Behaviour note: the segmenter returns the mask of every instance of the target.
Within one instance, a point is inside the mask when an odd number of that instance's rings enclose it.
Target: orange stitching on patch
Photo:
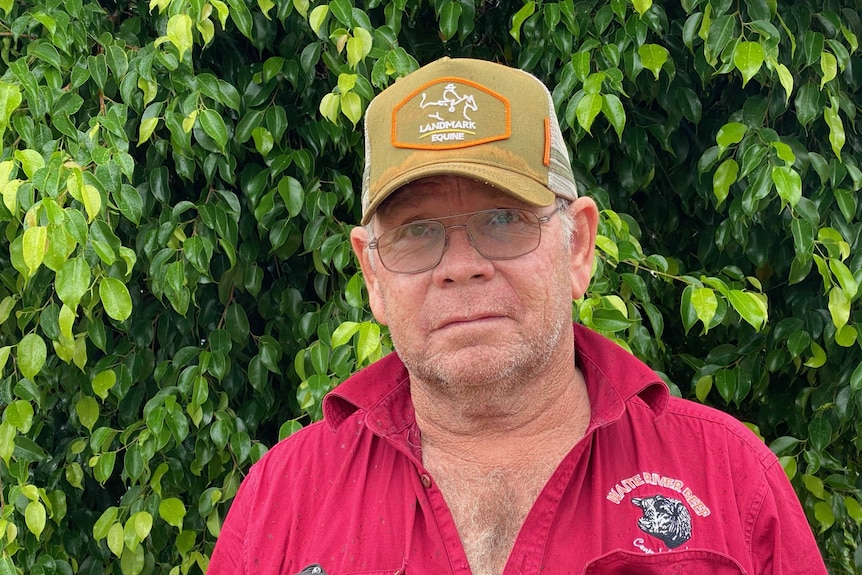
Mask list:
[[[393,147],[420,150],[441,150],[458,149],[511,138],[511,105],[508,98],[476,82],[458,77],[442,77],[428,82],[412,92],[392,109],[391,143]],[[456,82],[473,87],[495,98],[504,105],[505,115],[505,132],[486,138],[475,140],[469,142],[438,145],[405,143],[397,140],[397,114],[411,100],[424,90],[434,85],[445,82]]]
[[[543,165],[548,168],[550,161],[551,137],[550,119],[546,117],[544,120],[545,138],[545,142],[543,160]]]

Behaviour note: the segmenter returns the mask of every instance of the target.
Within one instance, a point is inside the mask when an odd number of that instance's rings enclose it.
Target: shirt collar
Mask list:
[[[606,425],[620,418],[626,409],[626,403],[633,400],[645,403],[657,417],[663,414],[669,401],[669,390],[657,374],[619,345],[585,327],[575,324],[574,331],[577,362],[584,376],[590,400],[592,414],[590,428]],[[333,430],[337,429],[346,419],[359,410],[366,412],[366,423],[372,431],[382,436],[400,433],[412,425],[415,419],[409,388],[409,374],[397,354],[393,352],[380,360],[353,375],[324,398],[323,412],[326,420]]]

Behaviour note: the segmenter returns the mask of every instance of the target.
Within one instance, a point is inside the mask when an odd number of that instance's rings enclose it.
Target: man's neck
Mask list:
[[[507,395],[486,394],[473,392],[469,398],[442,393],[437,389],[412,380],[411,389],[417,423],[422,435],[423,450],[432,452],[435,457],[456,458],[491,468],[505,468],[510,463],[527,463],[524,459],[526,453],[557,459],[554,464],[583,436],[591,417],[588,394],[582,375],[572,361],[569,373],[545,373],[543,377],[531,381],[529,385],[509,386]]]

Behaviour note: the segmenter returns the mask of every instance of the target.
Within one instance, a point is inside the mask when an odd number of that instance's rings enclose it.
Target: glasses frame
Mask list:
[[[554,211],[544,216],[540,216],[532,210],[521,208],[493,208],[448,216],[418,220],[406,223],[386,230],[384,234],[404,226],[425,223],[440,223],[444,220],[466,217],[465,223],[447,226],[443,225],[443,248],[437,261],[432,265],[417,270],[407,271],[393,270],[386,264],[381,254],[379,258],[382,265],[392,273],[407,274],[418,274],[433,269],[439,265],[448,248],[449,242],[449,235],[448,230],[455,228],[465,228],[470,245],[483,257],[489,260],[510,260],[519,258],[535,251],[541,243],[542,235],[542,225],[549,222],[553,216],[564,209],[562,206],[556,206]],[[523,253],[513,256],[493,257],[485,255],[475,244],[468,226],[470,219],[485,213],[511,210],[528,213],[536,217],[538,228],[538,240],[535,247]],[[379,236],[372,239],[367,245],[368,250],[377,250],[380,255]]]

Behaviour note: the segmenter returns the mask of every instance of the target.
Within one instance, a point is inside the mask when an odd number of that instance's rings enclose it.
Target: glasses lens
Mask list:
[[[423,271],[433,267],[439,263],[445,248],[445,229],[442,223],[435,221],[421,221],[407,224],[393,228],[381,234],[378,240],[378,251],[381,261],[386,268],[393,272],[408,273]]]
[[[468,231],[477,250],[484,256],[490,259],[510,259],[524,255],[536,249],[540,243],[541,233],[541,225],[537,216],[531,211],[515,209],[495,209],[477,213],[470,218],[467,223]]]

